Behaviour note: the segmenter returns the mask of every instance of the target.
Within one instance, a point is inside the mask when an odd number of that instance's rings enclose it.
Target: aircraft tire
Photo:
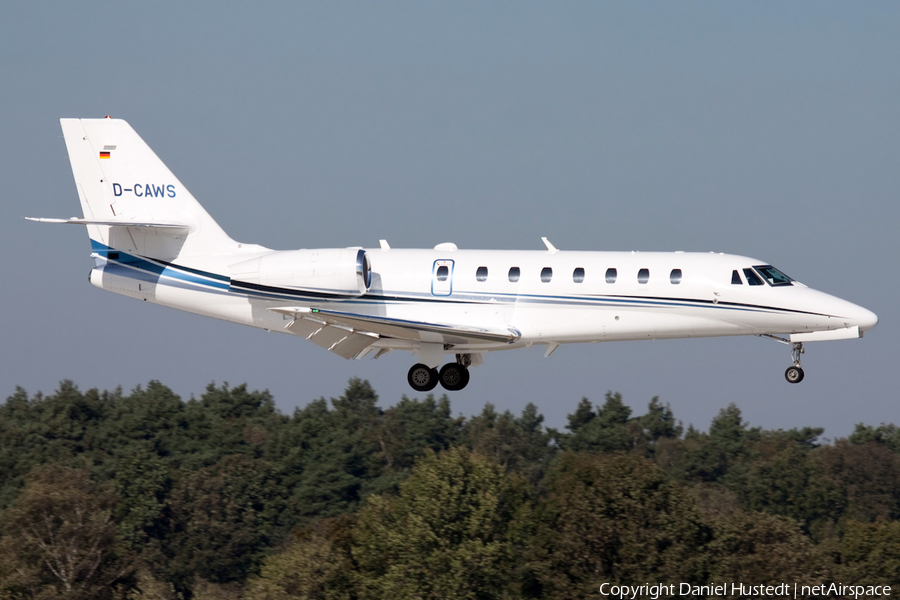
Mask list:
[[[439,379],[442,386],[449,391],[456,391],[464,389],[469,381],[469,373],[467,368],[463,365],[456,363],[448,363],[440,370]]]
[[[804,376],[804,372],[802,368],[797,366],[790,366],[785,372],[785,377],[788,382],[794,384],[799,383],[803,380]]]
[[[470,374],[468,369],[469,368],[463,365],[460,365],[462,369],[463,375],[463,379],[457,390],[461,390],[465,388],[469,382],[470,378]]]
[[[439,375],[437,370],[430,368],[423,364],[419,363],[411,367],[408,373],[408,384],[415,390],[421,392],[425,392],[433,390],[438,383]]]

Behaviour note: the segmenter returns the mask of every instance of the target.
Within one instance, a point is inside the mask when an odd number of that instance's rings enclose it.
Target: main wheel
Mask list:
[[[469,373],[466,367],[457,363],[448,363],[440,370],[439,379],[442,386],[449,391],[457,391],[463,389],[469,381]]]
[[[798,383],[802,381],[804,377],[804,372],[802,368],[797,366],[790,366],[785,372],[785,377],[788,382],[794,384]]]
[[[414,390],[422,392],[430,391],[435,388],[438,382],[438,373],[436,369],[430,368],[423,364],[419,363],[410,368],[408,375],[408,383]]]

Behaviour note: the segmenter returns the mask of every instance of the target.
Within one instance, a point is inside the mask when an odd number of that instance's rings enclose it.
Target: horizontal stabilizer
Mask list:
[[[105,221],[97,220],[92,220],[74,217],[69,219],[46,218],[24,217],[28,220],[45,223],[62,224],[97,225],[120,227],[130,227],[153,228],[188,231],[189,226],[185,224],[173,223],[147,222],[142,222],[118,220],[119,221],[109,220]]]
[[[342,326],[357,332],[366,332],[389,338],[402,339],[418,342],[422,340],[420,333],[441,334],[447,343],[489,342],[510,344],[516,342],[522,334],[513,328],[502,330],[494,330],[476,327],[415,321],[378,316],[366,315],[323,309],[313,309],[306,307],[277,307],[267,309],[282,314],[327,325]]]

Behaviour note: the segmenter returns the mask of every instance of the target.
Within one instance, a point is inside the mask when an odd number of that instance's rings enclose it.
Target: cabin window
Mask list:
[[[443,266],[439,266],[436,272],[436,279],[441,282],[447,281],[449,274],[449,267],[445,265],[441,265]]]
[[[573,274],[573,281],[576,283],[580,283],[584,282],[585,272],[584,268],[579,267],[574,269]]]
[[[763,285],[763,281],[759,277],[753,270],[749,268],[745,268],[743,271],[745,278],[746,276],[747,281],[750,286],[756,286]]]
[[[670,283],[674,285],[680,284],[682,280],[682,273],[681,269],[673,269],[670,274]]]
[[[792,285],[792,279],[777,269],[769,265],[762,265],[753,267],[763,278],[770,286],[777,286]]]
[[[638,271],[638,282],[641,284],[646,284],[649,280],[650,274],[649,269],[643,268]]]
[[[541,282],[547,283],[551,281],[552,277],[552,268],[548,267],[544,267],[541,272]]]
[[[738,270],[733,270],[731,281],[732,286],[733,285],[743,285],[743,283],[739,273]]]
[[[617,270],[614,268],[610,268],[606,270],[605,279],[608,284],[612,284],[616,282],[617,276]]]
[[[510,282],[517,282],[520,277],[520,267],[511,267],[509,270],[508,277]]]
[[[488,268],[485,266],[477,267],[476,276],[477,281],[482,282],[486,281],[488,274]]]

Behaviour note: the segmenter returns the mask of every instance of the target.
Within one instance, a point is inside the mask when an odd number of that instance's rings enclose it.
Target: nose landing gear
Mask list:
[[[805,353],[804,347],[802,342],[792,342],[786,339],[774,335],[766,334],[759,334],[760,337],[764,337],[772,339],[778,342],[792,346],[791,356],[793,364],[785,372],[785,378],[788,382],[793,384],[800,383],[804,378],[804,372],[801,366],[800,356]]]
[[[785,377],[788,382],[794,384],[801,382],[804,377],[804,372],[801,366],[800,356],[805,352],[802,342],[794,342],[792,345],[792,352],[791,352],[793,363],[785,372]]]

